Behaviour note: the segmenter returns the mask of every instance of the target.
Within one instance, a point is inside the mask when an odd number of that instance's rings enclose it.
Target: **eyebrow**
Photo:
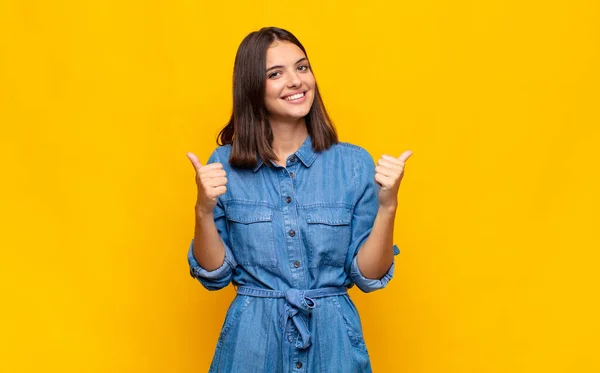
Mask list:
[[[279,68],[283,68],[285,66],[281,65],[276,65],[271,67],[266,70],[267,72],[273,69]],[[300,59],[294,64],[297,64],[305,60],[308,60],[306,59],[308,58],[304,57]]]

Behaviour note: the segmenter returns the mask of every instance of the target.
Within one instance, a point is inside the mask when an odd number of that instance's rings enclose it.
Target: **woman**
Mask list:
[[[338,142],[337,135],[324,107],[305,49],[290,32],[276,28],[264,28],[248,35],[240,45],[235,59],[233,86],[233,112],[229,122],[219,135],[219,146],[211,155],[206,166],[202,165],[194,154],[187,153],[196,171],[197,195],[195,234],[188,255],[191,274],[210,290],[222,289],[232,281],[238,292],[228,311],[209,372],[370,372],[371,368],[358,313],[346,290],[355,284],[363,291],[368,292],[385,287],[394,272],[393,256],[397,249],[392,242],[398,190],[403,174],[404,164],[412,152],[406,151],[399,158],[383,155],[376,168],[370,155],[358,146]]]

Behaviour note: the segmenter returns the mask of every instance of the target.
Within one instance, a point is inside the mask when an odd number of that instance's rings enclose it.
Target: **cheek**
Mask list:
[[[315,94],[315,85],[316,87],[315,79],[314,79],[311,74],[310,80],[309,78],[305,83],[306,85],[310,90],[311,94],[311,103],[312,105],[312,100],[314,100]]]
[[[277,111],[279,96],[280,90],[278,90],[276,86],[272,84],[267,84],[265,88],[265,98],[264,100],[265,106],[268,112]]]
[[[279,98],[279,96],[280,88],[276,82],[271,81],[267,81],[267,83],[265,87],[265,98],[268,99],[275,99]]]
[[[313,75],[311,74],[313,73],[308,73],[304,82],[311,90],[314,90],[315,86],[315,80]]]

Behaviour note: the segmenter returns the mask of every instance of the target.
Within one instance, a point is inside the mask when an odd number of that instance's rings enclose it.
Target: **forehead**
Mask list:
[[[286,41],[276,41],[271,44],[267,50],[266,57],[266,62],[267,66],[278,65],[284,65],[293,64],[297,62],[300,58],[306,57],[303,51],[296,45],[290,42]]]

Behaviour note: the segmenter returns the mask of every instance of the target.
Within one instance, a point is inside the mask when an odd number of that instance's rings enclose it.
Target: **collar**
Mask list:
[[[293,153],[306,167],[310,167],[316,158],[317,154],[313,149],[312,140],[309,134],[297,151]],[[260,157],[259,157],[256,165],[252,171],[255,172],[259,170],[264,163]]]

